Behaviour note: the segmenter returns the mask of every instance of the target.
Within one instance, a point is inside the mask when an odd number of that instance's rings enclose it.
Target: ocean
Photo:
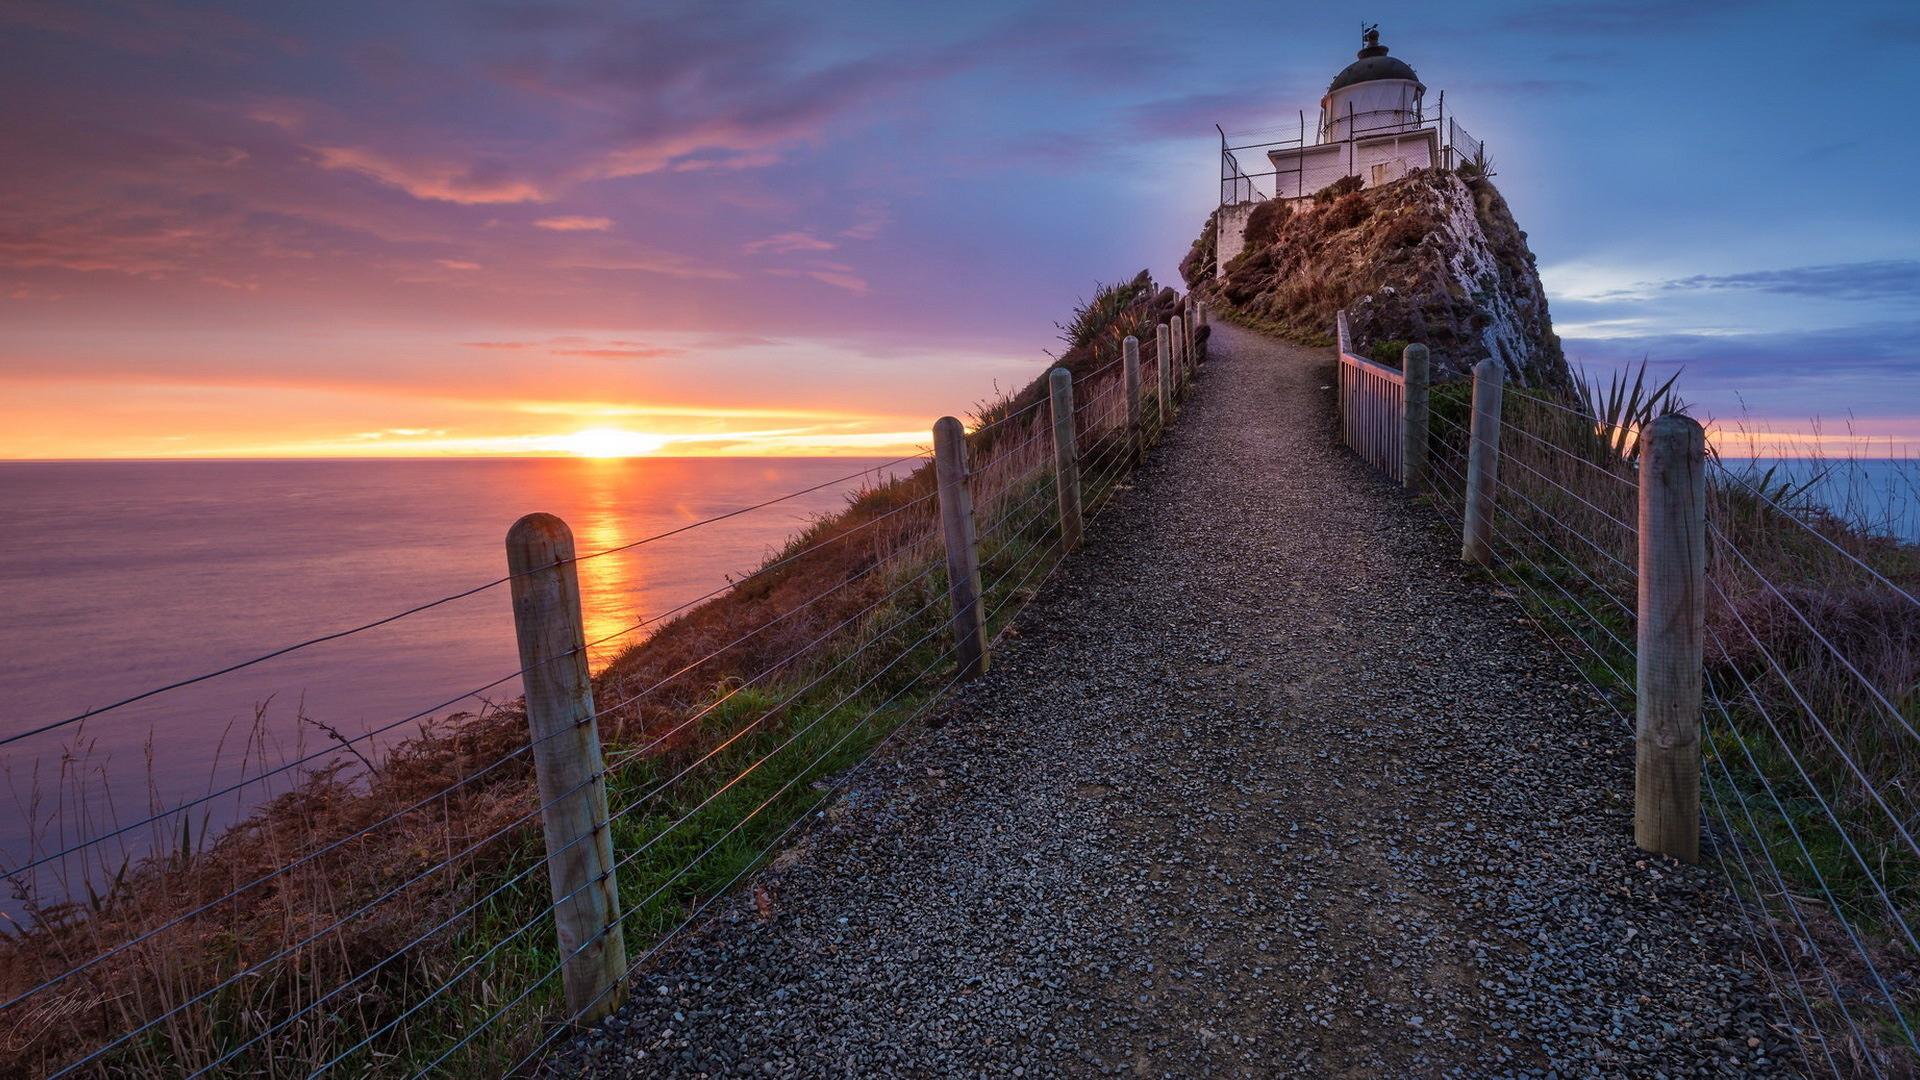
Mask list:
[[[7,616],[0,626],[0,739],[82,713],[137,693],[484,584],[505,574],[504,533],[529,511],[553,512],[571,524],[580,554],[615,548],[677,527],[824,483],[820,491],[579,564],[587,640],[603,638],[720,588],[754,567],[809,521],[844,507],[847,494],[885,472],[879,459],[627,459],[395,460],[0,463],[0,588]],[[347,737],[406,721],[356,747],[371,758],[419,727],[414,713],[436,716],[481,707],[477,697],[446,704],[519,668],[508,591],[504,584],[422,613],[0,746],[0,784],[13,812],[0,815],[0,867],[6,868],[232,785]],[[200,843],[291,784],[291,771],[205,802],[154,827],[141,827],[90,851],[96,877],[158,844]],[[590,650],[595,670],[641,636],[631,631]],[[495,702],[518,696],[511,678],[483,692]]]
[[[1829,459],[1789,458],[1725,459],[1723,463],[1733,474],[1753,481],[1772,474],[1767,486],[1774,491],[1784,484],[1814,504],[1823,505],[1858,525],[1910,542],[1920,542],[1920,460],[1908,458],[1860,459],[1838,457]]]
[[[588,640],[617,635],[590,650],[595,670],[642,635],[622,630],[728,585],[813,519],[843,507],[847,494],[885,472],[879,459],[603,459],[0,463],[0,587],[7,617],[0,625],[0,739],[187,677],[493,581],[505,572],[503,536],[515,518],[537,509],[569,521],[581,554],[608,549],[819,484],[822,490],[579,564]],[[328,753],[332,736],[391,729],[356,746],[372,759],[426,719],[481,707],[471,689],[496,702],[517,697],[517,657],[508,591],[502,585],[380,627],[317,645],[0,747],[0,795],[14,811],[0,816],[0,869],[242,782],[309,753]],[[1920,542],[1914,462],[1865,460],[1823,465],[1768,461],[1725,463],[1736,472],[1773,466],[1837,509],[1864,515],[1895,535]],[[293,782],[291,771],[250,784],[90,850],[95,878],[158,845],[199,844]],[[41,879],[51,896],[75,886]],[[18,902],[0,899],[0,913],[17,914]]]

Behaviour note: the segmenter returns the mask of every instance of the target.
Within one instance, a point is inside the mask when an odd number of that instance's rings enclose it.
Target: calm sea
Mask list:
[[[845,459],[527,459],[514,460],[0,463],[0,596],[0,738],[317,635],[353,626],[502,576],[504,534],[515,518],[535,510],[557,514],[571,525],[581,554],[608,549],[885,463]],[[425,711],[438,715],[479,706],[478,700],[441,704],[518,669],[509,593],[501,586],[367,632],[326,643],[1,747],[0,865],[6,866],[221,788],[329,744],[320,724],[351,737]],[[754,566],[808,520],[838,509],[871,472],[788,501],[579,565],[590,642],[707,593]],[[289,784],[286,774],[194,807],[190,835],[212,833]],[[97,851],[108,868],[155,841],[145,827]],[[371,756],[418,728],[410,721],[360,747]],[[637,636],[629,634],[594,649],[595,669]],[[485,691],[495,701],[517,696],[517,680]],[[182,819],[166,822],[166,844],[180,843]],[[249,742],[258,715],[263,741]]]
[[[1920,542],[1920,458],[1854,459],[1767,458],[1763,459],[1727,459],[1724,464],[1737,475],[1752,479],[1767,478],[1769,490],[1780,490],[1782,485],[1813,502],[1824,505],[1856,524],[1911,542]]]

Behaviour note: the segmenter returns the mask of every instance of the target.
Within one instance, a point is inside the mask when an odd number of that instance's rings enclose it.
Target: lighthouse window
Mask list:
[[[1384,163],[1376,163],[1371,165],[1370,178],[1370,185],[1377,186],[1383,184],[1388,181],[1388,166]]]

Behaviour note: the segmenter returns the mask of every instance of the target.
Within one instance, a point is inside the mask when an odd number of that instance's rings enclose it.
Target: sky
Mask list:
[[[0,458],[478,454],[593,452],[882,454],[926,444],[929,425],[1038,373],[1077,299],[1145,267],[1167,283],[1218,196],[1218,134],[1291,121],[1354,55],[1362,15],[1479,139],[1535,252],[1569,356],[1599,372],[1646,360],[1710,419],[1902,451],[1920,438],[1920,157],[1920,13],[1909,4],[1606,0],[1370,4],[1365,10],[1271,3],[359,3],[0,2]]]

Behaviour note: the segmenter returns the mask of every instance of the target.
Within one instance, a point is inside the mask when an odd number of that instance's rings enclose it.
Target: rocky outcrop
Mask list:
[[[1305,201],[1271,201],[1255,207],[1244,228],[1245,247],[1214,276],[1211,265],[1192,253],[1182,267],[1191,286],[1229,310],[1301,342],[1328,342],[1337,312],[1346,307],[1357,349],[1363,353],[1388,340],[1426,343],[1437,378],[1462,376],[1485,357],[1500,359],[1511,380],[1536,386],[1568,382],[1568,369],[1526,238],[1500,194],[1487,179],[1429,168],[1380,187],[1359,189],[1357,177],[1346,180]],[[1213,250],[1217,241],[1210,233],[1194,246]]]

